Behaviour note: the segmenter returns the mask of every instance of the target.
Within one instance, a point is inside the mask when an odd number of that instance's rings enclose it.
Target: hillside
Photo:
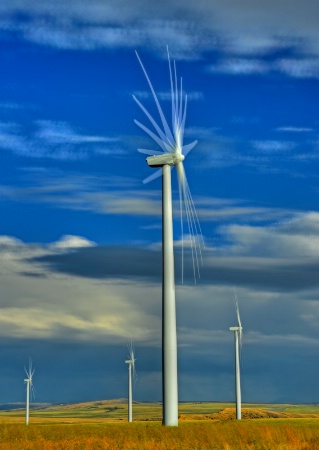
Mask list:
[[[64,420],[113,421],[118,422],[127,420],[127,399],[119,398],[121,399],[101,400],[87,402],[60,404],[41,404],[37,403],[31,405],[30,417],[34,419],[55,419]],[[242,419],[267,419],[271,418],[275,419],[296,418],[319,418],[319,405],[261,404],[244,404],[242,410]],[[201,420],[227,421],[235,419],[235,411],[234,404],[209,402],[187,402],[179,404],[179,421],[196,420]],[[162,407],[161,403],[145,403],[134,402],[133,407],[133,417],[134,421],[162,421]],[[20,404],[14,404],[0,405],[0,415],[2,418],[7,417],[23,418],[25,414],[24,405]]]

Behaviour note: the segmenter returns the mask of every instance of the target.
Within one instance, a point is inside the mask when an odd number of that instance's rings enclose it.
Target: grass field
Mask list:
[[[115,399],[113,400],[105,400],[74,404],[56,405],[35,409],[31,405],[30,420],[38,418],[52,418],[107,419],[118,421],[127,421],[127,399]],[[287,414],[290,416],[296,416],[304,414],[309,418],[311,415],[319,417],[319,404],[309,405],[273,404],[245,404],[243,404],[243,411],[257,410],[270,411],[280,414]],[[184,402],[179,404],[179,414],[184,420],[188,417],[199,416],[210,416],[221,412],[230,408],[234,408],[234,404],[227,403],[207,402]],[[161,421],[162,413],[162,406],[160,402],[148,403],[142,403],[134,402],[133,407],[133,416],[135,420],[142,421]],[[25,409],[16,409],[18,410],[0,411],[0,421],[2,417],[25,417]]]
[[[162,427],[161,422],[161,405],[157,403],[144,403],[134,404],[133,413],[134,423],[127,423],[127,409],[125,400],[92,402],[74,405],[62,405],[31,411],[29,427],[24,424],[24,411],[1,412],[0,417],[0,450],[19,449],[77,450],[82,449],[95,450],[104,449],[173,450],[178,449],[209,450],[319,450],[319,405],[244,405],[243,412],[244,419],[240,421],[234,420],[235,412],[233,405],[218,403],[181,403],[179,407],[179,427]]]
[[[265,450],[310,450],[319,449],[319,419],[254,419],[250,420],[221,422],[217,421],[184,422],[177,428],[164,427],[158,423],[129,423],[118,424],[114,423],[94,424],[80,423],[64,424],[53,422],[35,423],[28,426],[21,424],[0,423],[0,450],[28,450],[32,449],[51,450],[77,450],[81,449],[96,450],[102,449],[171,450],[185,450],[190,449],[207,450],[248,450],[252,449]]]

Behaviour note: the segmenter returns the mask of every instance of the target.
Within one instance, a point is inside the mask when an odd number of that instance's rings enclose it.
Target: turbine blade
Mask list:
[[[138,121],[134,119],[135,124],[148,134],[165,153],[173,154],[172,163],[176,164],[178,176],[179,195],[180,207],[180,216],[182,239],[182,281],[183,283],[184,263],[184,231],[183,226],[184,218],[186,216],[193,267],[194,279],[196,284],[196,278],[200,278],[199,264],[203,264],[202,253],[202,248],[204,248],[204,243],[201,229],[193,200],[190,192],[182,162],[183,158],[174,158],[181,154],[185,157],[197,144],[197,140],[185,145],[183,143],[187,109],[187,97],[183,91],[183,82],[182,78],[178,79],[175,60],[171,63],[169,52],[167,46],[167,52],[169,71],[171,102],[171,130],[168,124],[152,84],[144,66],[137,52],[136,54],[150,88],[163,126],[161,127],[140,101],[133,95],[135,101],[147,117],[154,128],[157,134],[153,131]],[[162,169],[160,169],[142,181],[145,184],[157,178],[162,175]],[[149,155],[161,154],[143,149],[139,149],[140,152]],[[161,164],[167,164],[166,160],[162,160]]]
[[[135,362],[136,361],[134,348],[132,340],[130,340],[128,344],[128,356],[129,360],[127,362],[131,365],[133,378],[136,377]]]
[[[162,155],[163,153],[164,152],[151,150],[143,149],[138,149],[138,152],[151,156],[158,155]]]
[[[241,319],[240,317],[239,304],[237,293],[237,291],[235,287],[233,287],[234,298],[234,302],[236,313],[239,330],[239,337],[240,353],[241,355],[242,345],[242,339],[243,335]]]
[[[176,124],[179,124],[178,116],[179,106],[179,100],[178,86],[177,77],[176,64],[174,59],[173,63],[174,69],[174,88],[175,94],[174,113],[173,119],[174,125],[174,129],[176,126]]]
[[[136,360],[134,350],[131,352],[131,354],[132,368],[133,376],[136,376],[135,363]]]
[[[133,95],[133,97],[136,102],[137,103],[148,118],[154,127],[157,132],[159,136],[162,141],[168,143],[169,146],[173,148],[174,146],[174,142],[169,140],[169,139],[161,129],[151,115],[139,100]]]
[[[185,123],[186,119],[187,105],[187,95],[185,94],[184,110],[182,110],[182,103],[181,101],[180,110],[180,115],[179,119],[181,128],[184,132]],[[182,94],[182,78],[181,80],[181,96]]]
[[[196,140],[191,143],[184,146],[183,145],[182,151],[184,156],[188,156],[186,155],[195,147],[198,142],[197,140]]]
[[[134,120],[135,124],[138,126],[146,133],[162,148],[165,153],[169,153],[170,148],[168,144],[167,144],[162,140],[154,133],[145,126],[135,119]]]
[[[237,292],[235,288],[233,286],[234,297],[234,301],[236,312],[238,324],[239,327],[242,328],[241,320],[240,317],[239,306]]]
[[[161,176],[162,176],[162,170],[161,168],[157,170],[155,170],[157,171],[153,172],[154,173],[143,180],[143,184],[146,184]]]
[[[168,47],[167,45],[167,53],[169,68],[170,83],[171,91],[171,104],[172,124],[172,128],[174,132],[175,127],[175,123],[176,107],[175,91],[174,86],[173,78],[172,73],[171,64]]]
[[[174,60],[174,79],[173,77],[170,59],[168,50],[168,46],[167,49],[168,59],[169,67],[170,78],[171,92],[171,97],[172,119],[172,127],[174,135],[175,143],[175,151],[182,152],[184,128],[182,122],[183,96],[182,81],[181,77],[180,93],[178,87],[176,65]]]
[[[35,370],[32,366],[32,361],[33,360],[29,359],[29,365],[27,369],[24,365],[24,370],[28,378],[28,379],[32,379],[33,373],[34,375]]]
[[[31,384],[30,387],[30,397],[34,399],[35,397],[36,392],[35,388],[33,384]]]
[[[196,278],[200,278],[199,262],[203,264],[201,251],[202,245],[202,234],[195,207],[190,193],[183,164],[182,161],[176,165],[178,175],[178,179],[180,188],[182,206],[185,211],[186,219],[188,227],[190,239],[190,243],[193,265],[194,280],[196,284]],[[200,236],[200,240],[199,241],[198,236]],[[183,245],[182,247],[182,254],[183,252]]]
[[[170,130],[164,115],[161,107],[154,89],[149,77],[137,52],[135,52],[139,62],[141,66],[147,80],[153,96],[155,102],[162,122],[165,134],[170,141],[174,141],[173,136]]]
[[[186,116],[187,102],[187,98],[186,94],[184,95],[183,96],[182,77],[180,80],[180,91],[178,117],[178,123],[182,131],[183,130],[184,132],[184,125]],[[183,99],[185,99],[184,104],[184,110],[183,107]]]
[[[182,241],[182,283],[183,285],[184,277],[184,236],[183,217],[183,197],[182,188],[179,176],[178,175],[178,180],[179,198],[180,218],[181,233]],[[178,172],[178,167],[177,169],[177,174]]]

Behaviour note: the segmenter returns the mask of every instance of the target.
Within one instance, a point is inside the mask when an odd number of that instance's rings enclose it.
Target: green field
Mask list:
[[[106,419],[119,421],[126,421],[127,417],[127,402],[124,398],[114,400],[105,400],[83,403],[59,405],[53,405],[48,407],[33,409],[31,404],[30,420],[40,418],[68,418],[91,419]],[[257,410],[270,411],[277,413],[285,413],[293,416],[304,414],[310,417],[309,415],[319,415],[319,405],[264,404],[243,404],[243,417],[245,411]],[[179,415],[186,420],[188,416],[200,415],[205,416],[210,416],[225,410],[234,409],[234,404],[228,403],[206,402],[187,402],[179,404]],[[162,407],[161,403],[142,403],[134,402],[133,407],[133,418],[137,421],[161,421],[162,413]],[[24,417],[25,413],[24,409],[7,411],[0,411],[0,417]]]

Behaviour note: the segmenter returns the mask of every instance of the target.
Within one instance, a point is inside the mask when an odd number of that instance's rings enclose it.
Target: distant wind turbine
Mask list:
[[[201,231],[186,177],[183,164],[185,157],[197,143],[196,140],[184,146],[183,140],[187,106],[187,97],[183,92],[181,79],[178,85],[175,61],[172,68],[168,53],[168,58],[170,82],[171,112],[171,128],[166,119],[159,101],[152,84],[139,56],[136,51],[137,57],[146,78],[156,106],[160,121],[160,126],[139,100],[134,95],[133,97],[151,124],[153,131],[135,119],[135,123],[152,138],[161,150],[157,151],[142,149],[137,150],[149,156],[145,159],[151,168],[160,168],[156,172],[143,181],[146,183],[162,175],[162,265],[163,269],[162,278],[162,337],[163,405],[163,425],[178,426],[178,396],[176,311],[173,239],[171,175],[171,169],[176,166],[178,178],[180,201],[180,212],[183,243],[183,206],[188,226],[193,263],[194,278],[199,277],[199,262],[201,258]],[[183,246],[182,248],[182,265],[183,263]]]
[[[26,425],[30,424],[29,423],[29,414],[30,400],[30,396],[34,395],[33,378],[33,377],[35,370],[32,366],[32,362],[33,361],[29,360],[29,365],[28,369],[24,368],[27,378],[23,380],[26,384]]]
[[[234,287],[234,301],[237,317],[238,326],[228,328],[234,332],[235,342],[235,379],[236,401],[236,419],[241,420],[241,392],[240,369],[240,354],[242,343],[242,330],[243,330],[240,317],[238,299],[236,291]]]
[[[128,354],[129,359],[125,360],[125,363],[128,364],[128,422],[132,422],[132,378],[134,377],[135,373],[135,360],[136,362],[135,354],[132,342],[129,345],[129,356]]]

